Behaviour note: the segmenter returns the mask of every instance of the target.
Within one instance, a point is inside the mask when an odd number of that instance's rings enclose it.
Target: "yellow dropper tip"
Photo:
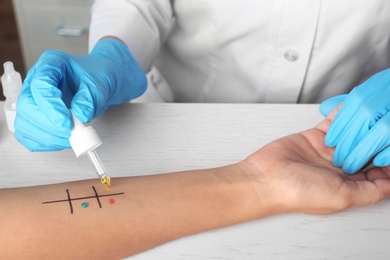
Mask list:
[[[105,189],[106,191],[110,191],[110,177],[106,176],[105,176],[101,178],[101,182],[104,186],[105,184]]]

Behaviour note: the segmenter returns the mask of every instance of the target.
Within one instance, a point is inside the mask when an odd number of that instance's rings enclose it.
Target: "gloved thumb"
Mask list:
[[[325,117],[327,116],[344,101],[348,94],[344,94],[336,96],[335,96],[326,100],[322,102],[319,109],[321,114]]]
[[[71,102],[71,108],[73,112],[79,120],[83,123],[87,123],[91,121],[95,116],[95,110],[98,105],[94,102],[94,100],[98,100],[98,102],[102,102],[98,99],[100,98],[94,99],[92,96],[89,92],[87,88],[80,88],[78,92],[75,95]]]

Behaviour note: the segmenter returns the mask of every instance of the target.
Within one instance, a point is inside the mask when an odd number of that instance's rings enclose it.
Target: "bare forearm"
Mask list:
[[[141,177],[118,178],[112,181],[113,185],[111,191],[105,191],[98,179],[52,185],[0,190],[2,212],[0,220],[1,227],[5,227],[0,234],[0,250],[10,259],[22,258],[29,254],[30,259],[60,258],[69,259],[117,259],[143,251],[158,245],[180,237],[249,220],[267,214],[266,209],[261,213],[257,196],[251,187],[251,181],[237,164],[221,168]]]

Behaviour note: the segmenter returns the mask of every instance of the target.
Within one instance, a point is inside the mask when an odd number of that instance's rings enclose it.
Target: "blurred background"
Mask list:
[[[26,73],[24,67],[21,50],[21,48],[18,36],[16,21],[14,13],[12,4],[12,0],[0,0],[0,64],[1,62],[0,71],[1,76],[4,73],[3,64],[6,61],[12,61],[16,70],[21,73],[22,77],[24,78]],[[4,100],[2,88],[0,83],[0,100]]]
[[[44,51],[51,49],[57,49],[73,55],[84,55],[88,54],[88,37],[90,18],[90,10],[94,0],[0,0],[0,75],[4,74],[3,63],[6,61],[12,61],[16,70],[20,73],[24,80],[27,72],[35,63]],[[4,100],[3,92],[0,85],[0,100]]]

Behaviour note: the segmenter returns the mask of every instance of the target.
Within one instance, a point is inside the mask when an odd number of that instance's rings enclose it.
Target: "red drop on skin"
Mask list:
[[[111,205],[115,203],[115,199],[111,198],[110,197],[109,202]]]

